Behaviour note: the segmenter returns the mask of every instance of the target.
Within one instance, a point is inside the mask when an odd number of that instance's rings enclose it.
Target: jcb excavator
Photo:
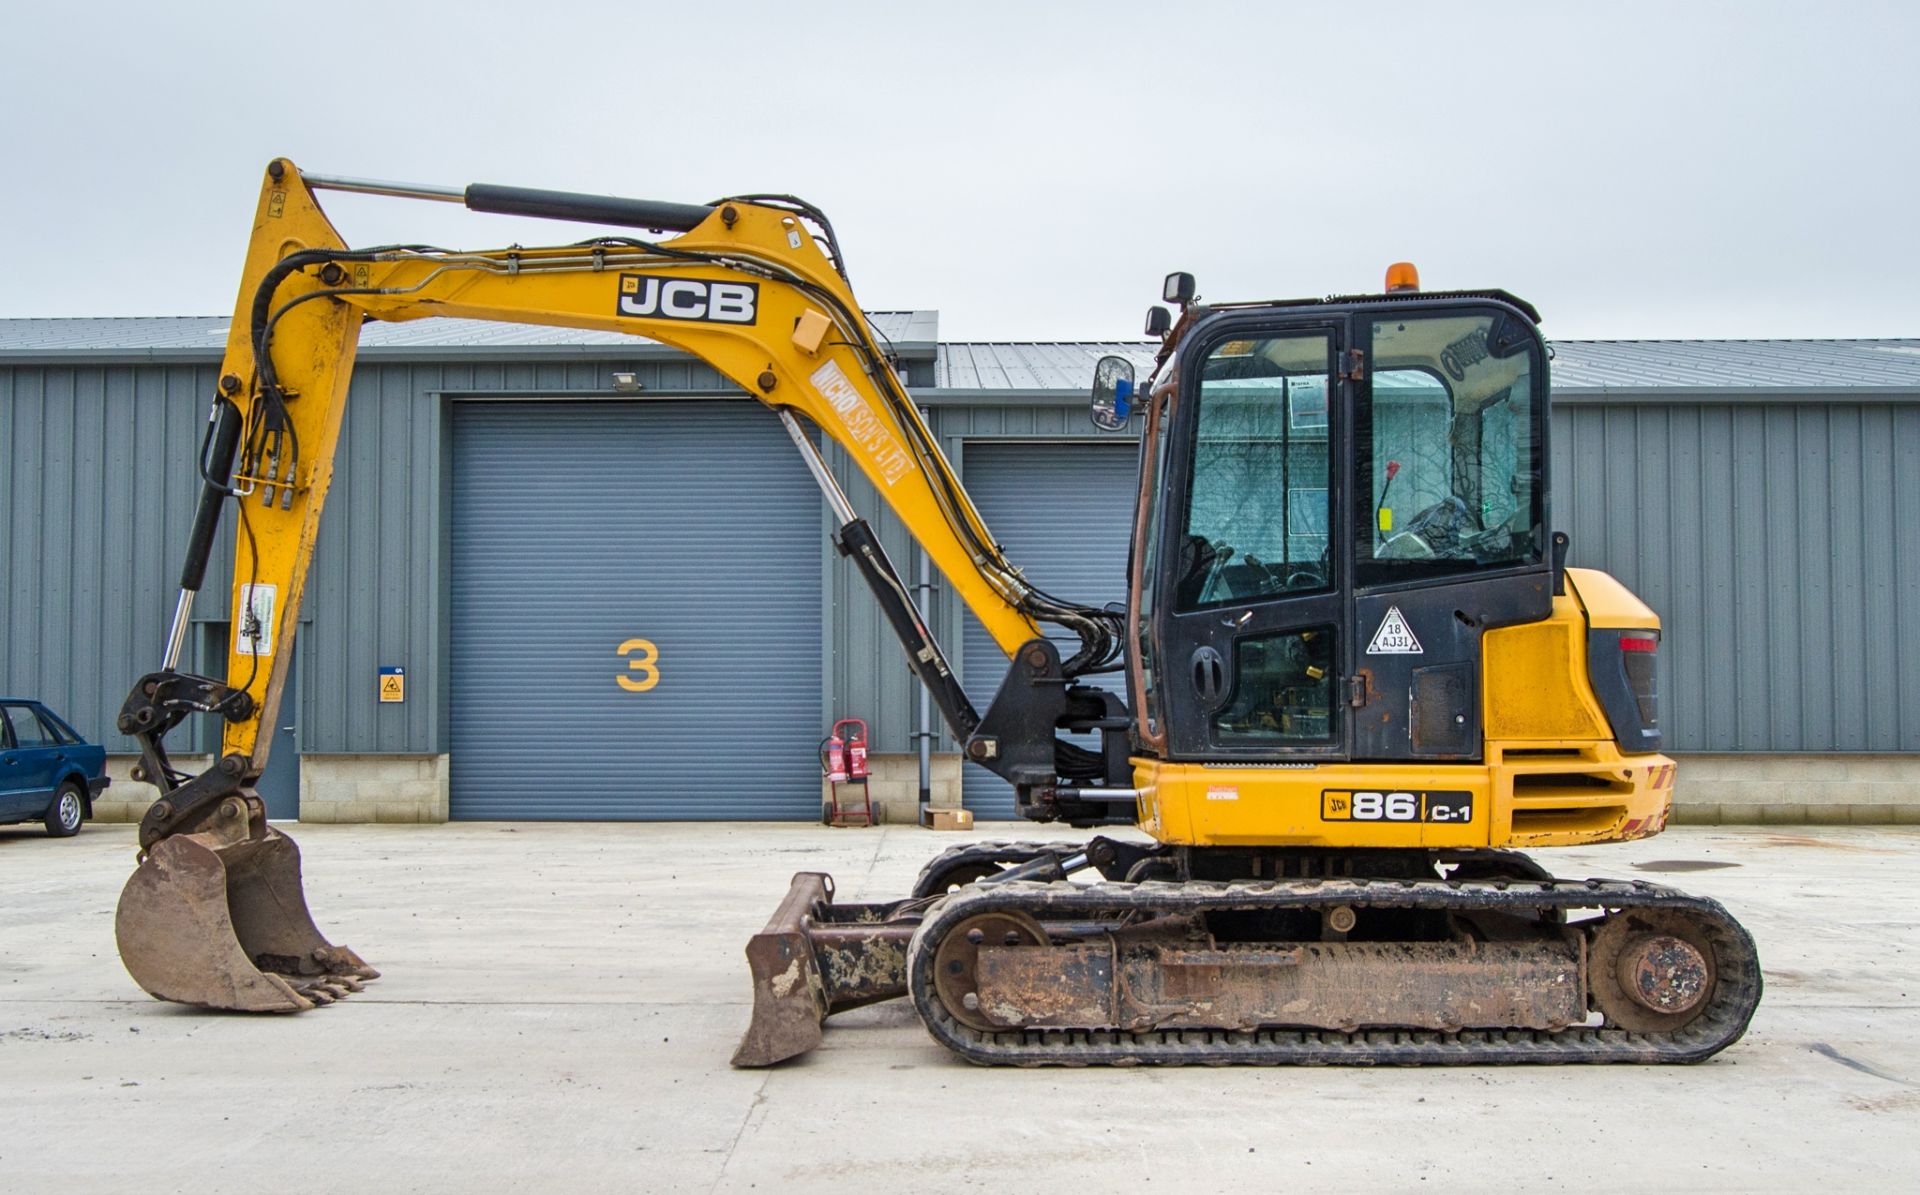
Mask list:
[[[924,424],[848,286],[840,243],[820,211],[789,196],[749,195],[697,206],[475,184],[460,190],[305,174],[282,159],[269,164],[199,466],[204,487],[163,662],[132,689],[119,724],[142,743],[141,775],[162,791],[139,827],[142,860],[120,900],[116,932],[127,969],[155,997],[233,1010],[297,1011],[341,997],[377,975],[356,954],[321,937],[306,908],[294,843],[267,823],[253,786],[264,767],[336,444],[361,322],[453,316],[633,333],[695,354],[778,414],[837,515],[836,547],[860,569],[969,761],[1009,780],[1028,819],[1139,827],[1148,836],[961,846],[932,860],[904,901],[837,904],[829,876],[803,872],[748,953],[756,1008],[734,1064],[767,1065],[811,1049],[831,1012],[904,994],[938,1041],[973,1062],[1015,1064],[1685,1062],[1708,1058],[1741,1036],[1761,995],[1761,975],[1749,935],[1717,903],[1642,882],[1556,879],[1515,849],[1625,841],[1664,829],[1676,767],[1661,750],[1655,679],[1660,620],[1610,576],[1565,566],[1566,538],[1547,534],[1548,357],[1532,307],[1501,291],[1422,293],[1410,269],[1396,266],[1385,294],[1202,306],[1189,275],[1173,275],[1147,329],[1162,345],[1144,385],[1120,357],[1100,361],[1092,395],[1097,423],[1144,426],[1126,610],[1088,607],[1041,592],[1004,558]],[[990,705],[975,709],[878,542],[820,458],[809,424],[842,445],[1012,661]],[[314,200],[317,189],[369,192],[678,236],[600,235],[554,247],[455,252],[417,244],[349,249]],[[183,639],[224,505],[237,514],[232,640],[224,679],[179,671]],[[163,737],[195,712],[225,720],[219,760],[200,776],[173,767]],[[1091,680],[1124,670],[1124,700]]]

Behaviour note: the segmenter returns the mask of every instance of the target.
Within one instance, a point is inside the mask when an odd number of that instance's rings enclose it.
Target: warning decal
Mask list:
[[[273,584],[242,584],[239,588],[238,610],[240,615],[234,625],[234,654],[261,657],[273,656],[274,652],[275,609],[278,587]]]
[[[1366,650],[1368,655],[1393,654],[1423,654],[1423,649],[1396,605],[1389,609]]]

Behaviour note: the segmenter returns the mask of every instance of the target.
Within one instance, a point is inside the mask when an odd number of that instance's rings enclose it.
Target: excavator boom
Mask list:
[[[267,823],[253,784],[265,767],[294,635],[329,484],[362,321],[446,316],[617,332],[650,339],[692,353],[778,413],[838,517],[837,544],[867,580],[944,718],[963,743],[979,737],[981,721],[868,524],[854,511],[821,458],[811,427],[838,442],[1009,656],[1032,643],[1055,673],[1064,671],[1039,630],[1043,620],[1073,629],[1083,646],[1068,668],[1100,667],[1118,651],[1115,617],[1046,596],[1004,559],[929,432],[848,286],[830,226],[816,210],[790,197],[760,196],[697,206],[479,184],[460,190],[306,174],[278,159],[267,168],[201,460],[202,493],[164,658],[130,693],[118,721],[143,746],[139,774],[162,790],[139,828],[143,862],[122,899],[117,926],[123,959],[142,986],[159,997],[219,1007],[301,1009],[374,977],[373,969],[314,930],[301,890],[297,849]],[[461,203],[473,210],[681,233],[664,241],[609,234],[549,247],[453,252],[419,245],[350,249],[321,210],[315,192],[328,188]],[[186,630],[224,507],[235,510],[234,629],[223,678],[178,671]],[[225,719],[218,761],[198,777],[176,770],[165,750],[165,733],[195,712]],[[1052,724],[1020,754],[988,735],[983,757],[1052,777]]]

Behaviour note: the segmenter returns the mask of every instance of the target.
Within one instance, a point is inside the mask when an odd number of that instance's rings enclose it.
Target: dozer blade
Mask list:
[[[822,1043],[822,1022],[831,1013],[907,994],[906,964],[908,947],[926,901],[907,901],[890,904],[834,905],[830,875],[803,872],[794,875],[788,892],[765,929],[750,940],[746,953],[753,979],[754,1017],[731,1061],[734,1067],[765,1067],[810,1051]]]
[[[334,1001],[379,975],[350,950],[330,944],[315,927],[303,895],[299,850],[291,839],[268,827],[261,838],[234,842],[215,834],[179,834],[157,842],[123,888],[116,915],[116,938],[124,966],[145,991],[162,1000],[239,1011],[296,1012]]]

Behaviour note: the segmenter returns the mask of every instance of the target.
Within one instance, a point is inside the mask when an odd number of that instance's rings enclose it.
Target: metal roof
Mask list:
[[[1553,383],[1557,391],[1728,390],[1792,390],[1799,394],[1843,389],[1920,390],[1920,339],[1881,340],[1611,340],[1554,342]]]
[[[1557,394],[1588,397],[1759,392],[1786,396],[1920,394],[1920,339],[1874,340],[1566,340],[1554,342],[1553,387]],[[934,311],[869,312],[875,327],[907,360],[935,362],[933,392],[954,395],[1043,395],[1085,391],[1096,359],[1109,353],[1127,356],[1145,375],[1157,346],[1148,342],[937,342],[938,316]],[[215,360],[225,345],[226,317],[0,318],[0,360]],[[609,348],[644,357],[675,352],[648,340],[613,333],[444,318],[395,323],[371,322],[362,330],[362,349],[370,356],[462,357],[476,353],[603,354]]]
[[[1565,395],[1638,395],[1653,392],[1676,396],[1717,392],[1769,392],[1797,396],[1845,393],[1920,393],[1920,339],[1881,340],[1622,340],[1553,342],[1553,391]],[[935,373],[935,389],[963,394],[1014,391],[1084,390],[1090,383],[1094,361],[1108,352],[1130,358],[1143,376],[1151,368],[1156,345],[1149,342],[1093,343],[1022,343],[942,343]]]
[[[0,357],[137,356],[155,359],[217,358],[224,348],[230,319],[219,316],[174,317],[0,318]],[[655,352],[674,352],[644,338],[620,333],[505,323],[472,319],[436,318],[401,322],[370,322],[363,326],[360,343],[362,351],[452,350],[457,353],[475,350],[620,347]],[[907,360],[932,360],[936,351],[938,314],[934,311],[882,311],[866,313],[873,326]]]
[[[1111,354],[1130,358],[1143,378],[1152,368],[1158,345],[1150,342],[998,342],[942,343],[936,364],[933,388],[940,391],[969,392],[1088,391],[1094,367],[1100,357]]]

